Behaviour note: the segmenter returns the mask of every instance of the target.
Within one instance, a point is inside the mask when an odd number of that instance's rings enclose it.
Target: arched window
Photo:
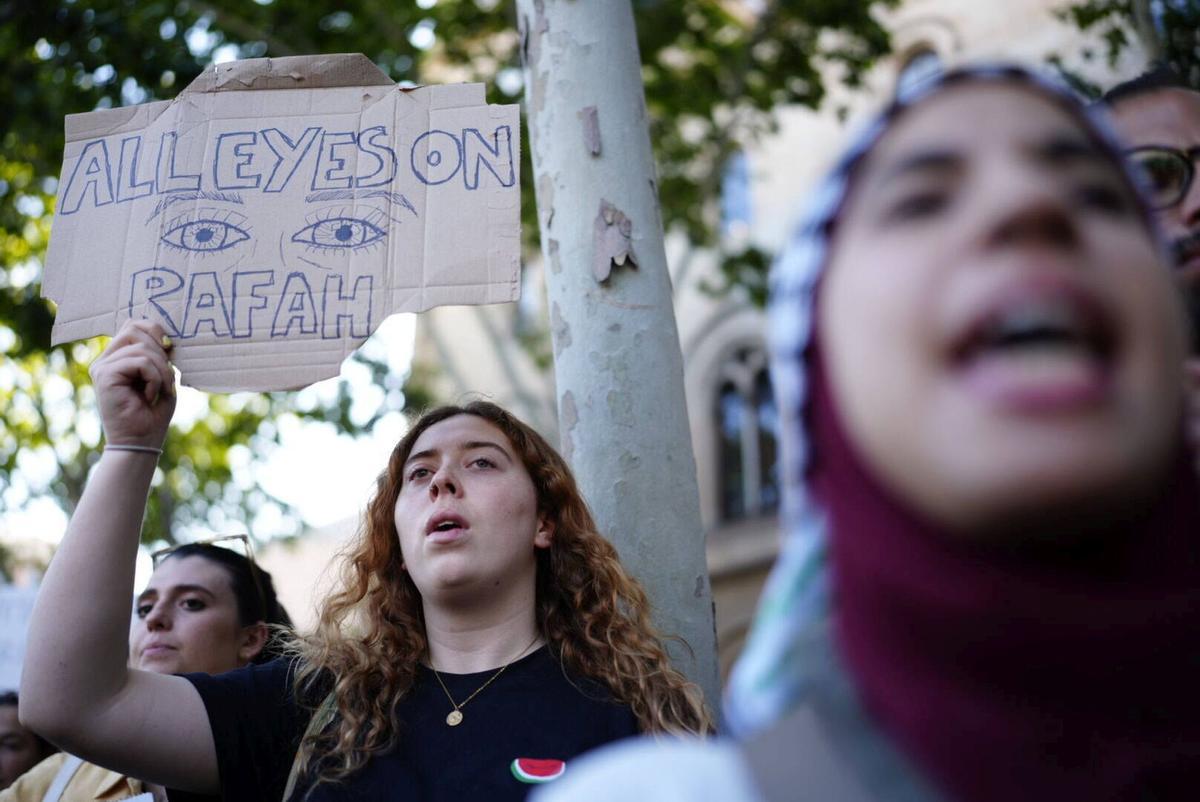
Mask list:
[[[922,47],[912,52],[905,61],[898,74],[896,90],[896,96],[904,97],[923,84],[939,75],[943,70],[942,59],[935,51],[927,47]]]
[[[780,495],[778,468],[778,418],[768,372],[766,356],[761,348],[744,348],[737,351],[722,367],[715,401],[719,447],[720,515],[722,520],[727,521],[767,514],[778,509]]]

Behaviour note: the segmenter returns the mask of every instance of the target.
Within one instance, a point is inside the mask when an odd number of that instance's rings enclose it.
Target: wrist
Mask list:
[[[116,451],[143,454],[152,455],[157,458],[162,455],[163,449],[160,447],[129,443],[118,443],[106,442],[103,447],[103,451]]]

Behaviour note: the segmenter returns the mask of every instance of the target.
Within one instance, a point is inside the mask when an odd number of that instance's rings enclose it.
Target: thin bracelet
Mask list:
[[[164,449],[152,447],[128,444],[117,444],[105,443],[103,450],[105,451],[112,450],[154,454],[158,456],[162,455]]]

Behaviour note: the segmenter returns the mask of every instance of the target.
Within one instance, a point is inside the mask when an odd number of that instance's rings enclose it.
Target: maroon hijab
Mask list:
[[[815,345],[808,354],[813,381],[809,421],[816,449],[809,479],[829,518],[837,642],[868,710],[908,755],[954,798],[975,802],[1200,799],[1200,484],[1184,447],[1160,498],[1139,523],[1048,561],[1042,556],[1000,553],[942,532],[890,495],[870,473],[847,438]]]

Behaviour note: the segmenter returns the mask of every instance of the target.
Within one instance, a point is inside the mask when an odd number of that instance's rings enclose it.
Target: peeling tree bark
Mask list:
[[[683,369],[657,198],[633,16],[629,0],[517,0],[526,70],[526,100],[543,250],[551,309],[562,451],[574,469],[603,533],[618,547],[625,565],[644,583],[654,605],[656,621],[663,631],[683,637],[692,650],[672,649],[676,665],[701,686],[716,710],[719,693],[713,612],[683,382]]]

